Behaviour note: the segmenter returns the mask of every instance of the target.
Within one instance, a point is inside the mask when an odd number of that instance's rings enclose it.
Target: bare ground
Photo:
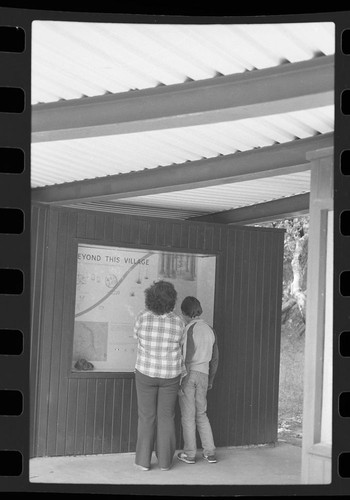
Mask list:
[[[300,417],[296,416],[288,419],[279,421],[278,432],[278,441],[285,442],[301,447],[302,443],[302,421]]]
[[[295,323],[292,318],[282,326],[281,339],[280,385],[279,396],[278,441],[285,442],[301,447],[302,437],[303,388],[304,374],[304,350],[305,338],[304,334],[300,335]]]

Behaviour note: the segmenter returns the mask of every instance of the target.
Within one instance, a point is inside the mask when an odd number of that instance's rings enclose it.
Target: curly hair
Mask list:
[[[152,312],[157,315],[165,314],[170,312],[174,309],[176,302],[177,297],[177,293],[172,283],[161,280],[153,283],[150,287],[145,290],[145,304],[148,310]]]
[[[181,305],[181,309],[182,313],[191,318],[200,316],[203,313],[202,308],[200,303],[198,299],[194,297],[190,296],[187,296],[183,301]]]

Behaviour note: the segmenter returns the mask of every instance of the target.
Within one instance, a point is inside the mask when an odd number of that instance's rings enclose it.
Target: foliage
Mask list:
[[[301,276],[301,288],[306,291],[306,280],[307,258],[307,250],[309,226],[309,219],[308,215],[303,217],[286,219],[278,221],[272,222],[270,227],[281,228],[285,229],[284,254],[284,294],[290,295],[288,288],[294,277],[292,266],[291,264],[299,242],[302,243],[303,250],[300,255],[299,260],[302,275]]]
[[[261,227],[267,227],[285,229],[284,248],[283,273],[283,293],[282,316],[282,324],[294,325],[294,332],[299,335],[303,333],[305,329],[305,315],[307,272],[307,257],[308,245],[309,223],[309,216],[303,216],[291,218],[283,219],[258,225]]]

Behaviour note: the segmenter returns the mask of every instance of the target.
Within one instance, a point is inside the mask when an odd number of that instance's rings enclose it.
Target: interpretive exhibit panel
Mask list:
[[[137,435],[137,400],[132,355],[115,349],[136,349],[131,335],[133,321],[138,311],[144,308],[144,291],[154,280],[163,279],[173,282],[178,293],[176,312],[187,294],[197,295],[203,306],[204,318],[213,325],[217,334],[220,360],[213,388],[208,394],[208,411],[217,446],[239,446],[276,442],[278,425],[278,393],[283,265],[284,231],[275,229],[151,218],[34,204],[31,225],[32,247],[32,295],[31,390],[32,398],[30,455],[34,457],[135,452]],[[180,412],[177,407],[175,421],[178,450],[183,446]]]
[[[133,336],[133,327],[138,313],[145,308],[145,291],[154,281],[165,280],[173,283],[178,295],[175,312],[181,315],[180,305],[183,299],[189,295],[197,297],[200,301],[204,312],[202,317],[213,325],[215,274],[215,256],[202,254],[165,252],[107,246],[78,244],[74,334],[72,365],[72,371],[89,370],[125,372],[134,371],[137,347],[137,342]]]

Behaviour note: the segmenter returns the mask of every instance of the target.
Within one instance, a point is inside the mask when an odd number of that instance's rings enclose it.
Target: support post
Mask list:
[[[332,421],[332,358],[333,318],[333,179],[333,147],[307,153],[307,158],[311,163],[310,217],[307,280],[307,293],[305,347],[303,426],[302,465],[302,484],[329,484],[331,479]]]

